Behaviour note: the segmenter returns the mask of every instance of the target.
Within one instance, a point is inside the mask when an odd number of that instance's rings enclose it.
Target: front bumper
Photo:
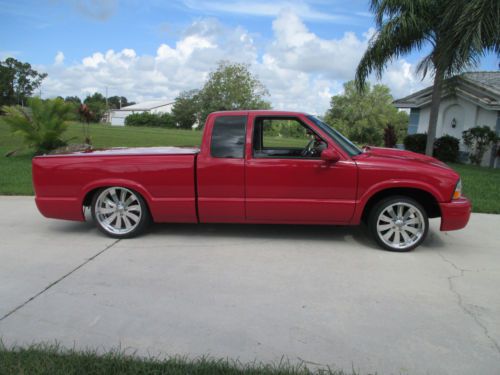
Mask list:
[[[440,231],[449,231],[456,230],[464,228],[467,224],[469,220],[471,211],[471,203],[468,198],[463,197],[452,201],[448,203],[439,203],[441,212],[441,222]]]

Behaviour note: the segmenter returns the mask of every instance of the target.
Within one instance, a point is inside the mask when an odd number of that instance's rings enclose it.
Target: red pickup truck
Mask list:
[[[429,230],[428,218],[441,217],[441,231],[459,230],[467,224],[471,209],[470,201],[461,195],[461,183],[459,175],[445,164],[431,157],[401,150],[370,147],[360,149],[334,129],[313,116],[302,113],[278,111],[229,111],[212,113],[207,117],[201,148],[165,147],[141,148],[119,148],[40,156],[33,158],[33,180],[38,210],[48,218],[85,221],[84,208],[89,206],[97,227],[107,235],[117,238],[133,237],[143,231],[149,222],[305,224],[338,225],[356,225],[365,222],[376,241],[385,249],[396,251],[408,251],[418,246],[425,238]]]

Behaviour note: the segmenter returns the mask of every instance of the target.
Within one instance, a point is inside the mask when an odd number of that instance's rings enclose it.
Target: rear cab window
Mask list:
[[[247,116],[220,116],[215,119],[212,131],[210,151],[212,157],[219,158],[243,158],[245,149],[245,140]]]

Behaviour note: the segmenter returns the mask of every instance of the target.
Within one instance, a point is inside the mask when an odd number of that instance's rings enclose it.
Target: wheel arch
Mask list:
[[[92,203],[93,196],[101,189],[109,187],[110,186],[104,186],[100,187],[97,187],[92,189],[86,193],[84,197],[82,202],[82,206],[86,207],[90,207]]]
[[[89,184],[82,189],[80,200],[82,207],[90,207],[91,205],[93,196],[100,190],[104,188],[113,187],[111,186],[123,187],[131,190],[140,195],[144,200],[147,206],[149,212],[151,215],[151,197],[145,188],[141,185],[136,183],[132,181],[125,180],[119,179],[121,180],[106,180],[96,181]]]
[[[420,188],[408,187],[390,187],[377,191],[369,197],[363,207],[361,216],[361,220],[366,223],[371,209],[379,202],[383,199],[393,196],[405,196],[416,200],[425,210],[429,218],[441,217],[441,210],[438,201],[434,195],[428,191]]]

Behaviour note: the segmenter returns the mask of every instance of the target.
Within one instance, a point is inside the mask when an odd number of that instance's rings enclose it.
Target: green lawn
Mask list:
[[[495,169],[459,164],[451,164],[451,167],[457,171],[461,175],[463,190],[463,194],[471,199],[473,207],[473,212],[491,213],[500,214],[500,169]]]
[[[310,370],[302,365],[293,366],[289,364],[267,365],[255,363],[243,364],[224,359],[219,360],[204,358],[192,361],[181,358],[172,358],[164,360],[154,359],[142,359],[117,352],[112,352],[97,356],[94,351],[79,352],[72,350],[62,350],[55,346],[34,346],[24,349],[19,348],[13,349],[7,349],[0,344],[0,374],[41,374],[53,375],[90,374],[97,375],[101,374],[110,375],[118,374],[123,375],[132,374],[207,375],[307,375],[315,374],[322,375],[338,375],[357,374],[353,371],[346,372],[326,369]]]
[[[196,146],[200,144],[202,133],[198,131],[152,128],[128,127],[115,127],[99,124],[91,124],[90,132],[94,147],[143,146]],[[8,152],[22,147],[22,142],[20,138],[12,135],[8,127],[0,118],[0,194],[9,195],[33,195],[31,180],[31,156],[26,149],[19,154],[8,158],[3,156]],[[464,188],[464,194],[471,198],[474,212],[480,212],[500,214],[500,169],[480,168],[468,165],[453,164],[452,167],[461,174]],[[71,142],[78,143],[84,138],[81,124],[73,123],[65,134],[66,139],[73,138]],[[291,140],[276,138],[271,142],[277,146],[288,144]]]

